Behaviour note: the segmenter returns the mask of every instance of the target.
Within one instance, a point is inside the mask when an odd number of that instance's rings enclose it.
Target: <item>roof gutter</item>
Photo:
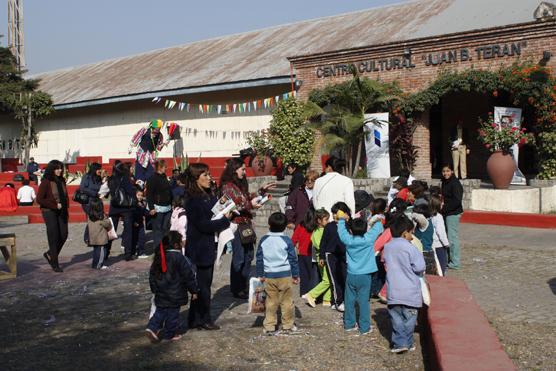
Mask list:
[[[97,99],[81,101],[69,103],[55,104],[53,106],[55,110],[60,110],[71,109],[117,103],[147,99],[151,99],[157,97],[167,97],[179,95],[184,95],[222,91],[267,86],[287,84],[291,83],[291,76],[283,76],[263,79],[242,81],[219,84],[201,86],[157,91],[119,96]]]

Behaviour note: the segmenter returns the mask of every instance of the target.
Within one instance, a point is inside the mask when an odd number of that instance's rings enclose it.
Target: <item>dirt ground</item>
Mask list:
[[[323,306],[311,309],[296,297],[296,322],[299,327],[299,334],[269,337],[262,335],[262,315],[246,314],[247,304],[232,297],[229,291],[229,257],[225,258],[222,268],[217,271],[213,288],[213,315],[222,330],[215,332],[191,330],[180,341],[151,345],[144,335],[150,303],[150,294],[147,271],[150,264],[149,260],[126,262],[117,256],[110,259],[111,270],[95,271],[90,268],[91,252],[82,244],[83,225],[75,224],[70,226],[70,239],[63,250],[61,260],[64,273],[58,274],[51,271],[42,257],[46,244],[45,228],[41,225],[16,225],[3,222],[0,226],[3,232],[15,232],[17,236],[19,275],[16,280],[0,282],[0,326],[2,330],[2,345],[0,351],[0,370],[171,370],[194,369],[247,370],[251,369],[288,370],[330,369],[363,370],[424,370],[425,363],[420,345],[419,332],[415,334],[417,350],[403,355],[389,354],[390,327],[386,307],[372,300],[373,334],[363,337],[345,334],[341,325],[341,314]],[[114,243],[113,255],[120,255],[119,243]],[[186,320],[187,307],[183,307],[181,315]]]

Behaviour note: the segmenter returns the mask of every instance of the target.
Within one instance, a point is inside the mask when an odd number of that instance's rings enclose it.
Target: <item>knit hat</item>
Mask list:
[[[161,129],[163,125],[163,121],[159,119],[155,119],[150,122],[150,128],[153,129]]]
[[[374,199],[374,197],[364,190],[357,190],[354,192],[355,206],[355,212],[358,212],[363,209],[369,206],[370,204]]]

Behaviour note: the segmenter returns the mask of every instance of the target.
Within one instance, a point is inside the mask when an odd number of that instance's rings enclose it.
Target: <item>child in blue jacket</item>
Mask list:
[[[371,274],[377,271],[376,261],[374,255],[374,244],[379,235],[383,232],[383,228],[382,223],[375,223],[367,232],[367,221],[361,218],[353,219],[350,224],[351,234],[346,227],[346,221],[349,217],[344,213],[339,213],[338,232],[340,240],[346,245],[347,265],[347,269],[348,273],[346,282],[345,295],[344,329],[349,332],[357,330],[357,326],[355,304],[359,305],[359,331],[362,336],[368,334],[372,331],[370,319],[370,305],[369,300],[371,288]]]
[[[271,214],[268,220],[270,232],[261,238],[256,255],[256,270],[258,279],[265,284],[266,300],[265,318],[263,323],[265,334],[272,335],[276,334],[277,318],[277,310],[280,306],[282,318],[282,327],[285,332],[295,331],[294,318],[294,307],[292,293],[292,284],[299,284],[299,269],[295,249],[292,240],[284,234],[287,224],[286,216],[281,212]]]

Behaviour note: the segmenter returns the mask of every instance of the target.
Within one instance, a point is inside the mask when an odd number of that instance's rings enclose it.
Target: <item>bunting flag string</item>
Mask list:
[[[202,114],[216,113],[217,114],[254,112],[258,110],[274,108],[278,103],[279,101],[286,100],[296,97],[297,93],[294,91],[266,98],[246,102],[229,104],[195,104],[184,102],[179,102],[168,99],[164,99],[160,97],[154,97],[152,100],[153,103],[158,104],[162,102],[165,108],[171,110],[175,108],[181,111],[192,112],[198,112]]]

